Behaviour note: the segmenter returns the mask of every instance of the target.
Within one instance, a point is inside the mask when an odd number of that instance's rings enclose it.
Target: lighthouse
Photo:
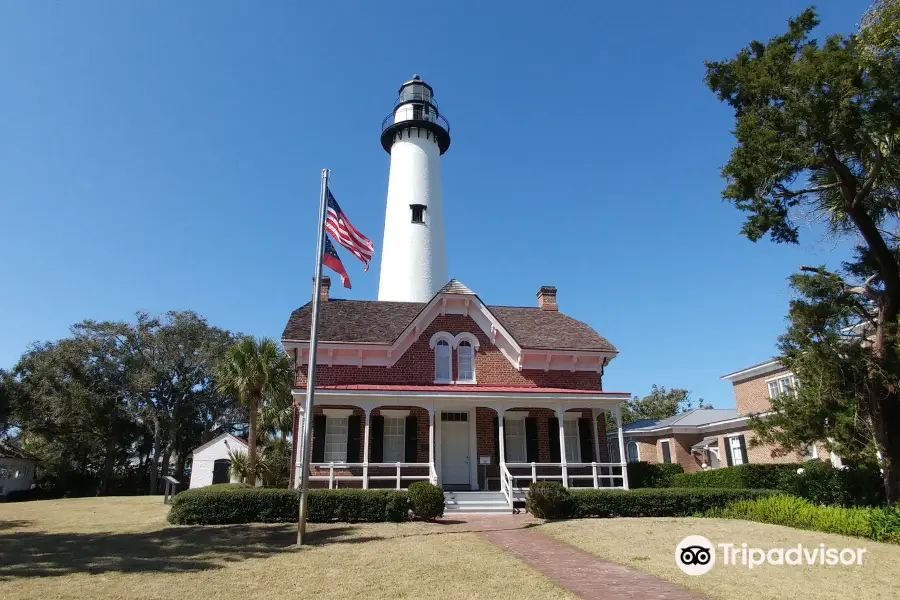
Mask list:
[[[440,171],[440,158],[450,146],[449,122],[439,111],[432,87],[415,74],[412,79],[402,84],[393,110],[382,122],[381,144],[390,155],[390,164],[378,301],[427,302],[448,280]]]

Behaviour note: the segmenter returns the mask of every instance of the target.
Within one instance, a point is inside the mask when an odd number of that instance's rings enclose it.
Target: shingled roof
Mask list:
[[[426,305],[426,303],[330,299],[321,304],[319,336],[321,341],[330,342],[392,344]],[[487,306],[491,312],[522,348],[531,349],[587,350],[611,352],[617,352],[616,347],[586,324],[556,311],[545,311],[535,307]],[[292,313],[282,335],[282,340],[303,341],[309,340],[311,304],[307,304]]]

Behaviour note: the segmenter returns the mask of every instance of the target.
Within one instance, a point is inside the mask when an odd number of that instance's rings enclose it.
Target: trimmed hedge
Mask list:
[[[672,487],[685,488],[747,489],[778,489],[785,473],[795,473],[800,464],[744,464],[735,466],[674,475]]]
[[[410,507],[414,515],[422,520],[431,521],[443,516],[445,507],[445,501],[443,488],[426,481],[420,481],[410,484],[408,492]]]
[[[526,506],[533,515],[539,518],[556,518],[667,517],[690,516],[702,513],[713,507],[723,507],[736,500],[751,499],[778,494],[772,490],[696,489],[652,488],[629,490],[579,489],[566,489],[558,482],[539,482],[531,486]]]
[[[778,493],[772,490],[756,489],[741,490],[727,489],[711,489],[647,488],[631,490],[571,490],[572,516],[577,518],[596,517],[604,518],[617,517],[683,517],[701,513],[713,507],[723,507],[733,501],[773,495]]]
[[[855,468],[834,469],[830,464],[820,460],[812,460],[804,463],[782,464],[747,464],[718,469],[674,475],[672,486],[684,488],[774,489],[821,504],[837,506],[876,506],[884,504],[885,498],[881,475],[877,468],[864,466]],[[802,473],[796,472],[802,468]]]
[[[662,463],[660,464],[641,461],[627,464],[627,471],[630,489],[643,488],[662,488],[673,487],[673,480],[674,476],[684,472],[682,466],[674,463],[668,464]]]
[[[172,524],[195,524],[206,525],[260,522],[266,523],[296,522],[299,506],[299,494],[297,490],[266,488],[253,488],[232,484],[223,484],[188,490],[175,495],[168,519]],[[310,490],[308,504],[308,522],[398,522],[408,519],[409,501],[406,492],[387,490],[371,490],[346,489],[342,490]]]
[[[740,519],[836,534],[860,537],[882,542],[900,543],[900,508],[851,508],[816,505],[807,500],[787,495],[777,496],[738,501],[707,511],[704,516],[719,518]]]

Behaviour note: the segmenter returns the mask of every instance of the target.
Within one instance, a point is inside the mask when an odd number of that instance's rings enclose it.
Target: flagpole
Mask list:
[[[312,303],[310,346],[308,365],[307,389],[302,441],[303,445],[301,477],[298,518],[297,545],[303,545],[306,528],[309,488],[309,481],[315,380],[315,371],[317,351],[323,254],[325,242],[325,230],[324,226],[327,207],[326,198],[330,173],[329,169],[323,169],[321,182],[317,245],[314,292]]]

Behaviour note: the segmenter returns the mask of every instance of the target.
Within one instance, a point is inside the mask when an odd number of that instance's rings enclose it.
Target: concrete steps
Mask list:
[[[480,491],[472,492],[445,491],[445,516],[455,514],[512,514],[503,492]]]

